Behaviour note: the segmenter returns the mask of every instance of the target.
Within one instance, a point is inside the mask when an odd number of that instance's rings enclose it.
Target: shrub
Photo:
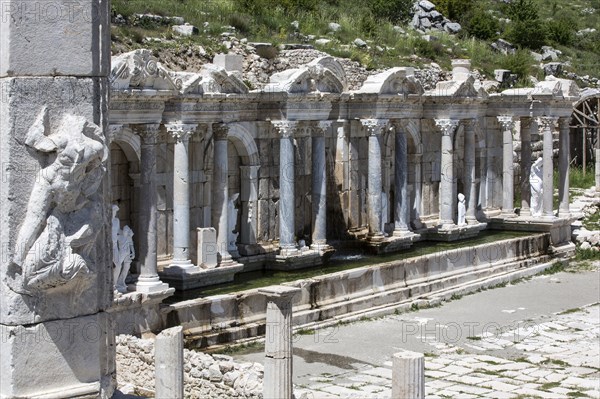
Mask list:
[[[480,1],[478,0],[439,0],[435,1],[436,9],[449,19],[461,22],[468,13],[479,5]]]
[[[529,48],[534,50],[538,49],[546,43],[546,30],[544,24],[538,19],[531,20],[518,20],[512,21],[507,30],[507,36],[509,41],[521,47]]]
[[[538,9],[536,4],[531,0],[514,0],[509,3],[507,7],[506,12],[511,19],[515,21],[529,21],[538,19]]]
[[[534,61],[529,51],[520,49],[514,54],[508,55],[502,58],[501,65],[503,69],[509,69],[512,73],[517,74],[520,80],[526,79],[531,75],[532,69],[532,65]]]
[[[370,0],[368,3],[373,15],[378,18],[385,19],[393,23],[404,22],[410,18],[413,4],[413,0]]]
[[[463,25],[468,34],[482,40],[489,40],[495,38],[499,29],[499,25],[498,21],[481,7],[475,7],[463,20]]]
[[[571,45],[574,41],[575,37],[575,33],[577,29],[577,25],[575,21],[565,17],[561,18],[560,17],[557,19],[550,20],[546,22],[546,30],[548,35],[548,39],[556,43],[563,45]]]

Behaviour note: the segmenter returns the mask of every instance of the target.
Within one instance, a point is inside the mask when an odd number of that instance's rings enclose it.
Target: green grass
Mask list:
[[[591,249],[583,249],[579,247],[576,250],[575,261],[591,261],[600,260],[600,251],[596,251]],[[587,267],[588,271],[591,268]]]
[[[582,311],[582,309],[580,308],[570,308],[572,309],[568,309],[557,314],[559,315],[563,315],[575,313]]]
[[[374,17],[368,2],[357,2],[353,0],[312,0],[272,2],[270,7],[261,7],[248,0],[225,0],[208,2],[203,0],[113,0],[112,5],[113,11],[126,17],[139,13],[150,13],[168,16],[180,16],[200,29],[200,34],[191,38],[177,39],[203,45],[210,55],[223,50],[215,38],[224,30],[222,26],[235,26],[238,38],[246,37],[250,41],[266,41],[274,44],[300,42],[308,35],[333,40],[329,45],[318,48],[333,55],[353,59],[369,69],[403,66],[421,66],[433,61],[448,69],[452,58],[471,58],[473,66],[483,72],[486,77],[493,78],[493,69],[506,68],[541,77],[541,72],[528,52],[520,52],[513,56],[506,56],[492,50],[489,42],[473,39],[464,33],[454,36],[441,32],[427,32],[438,39],[431,42],[424,41],[419,34],[403,25],[406,33],[400,33],[393,29],[394,24],[387,20]],[[590,14],[581,13],[584,8],[594,6],[597,0],[578,0],[574,2],[563,0],[546,1],[536,0],[541,20],[547,20],[557,15],[575,20],[577,29],[600,26],[600,11]],[[168,26],[155,26],[148,24],[142,27],[124,27],[116,26],[112,28],[113,43],[125,43],[132,48],[154,46],[173,46],[172,43],[144,43],[144,37],[159,37],[169,39],[173,37]],[[571,58],[571,69],[581,75],[598,75],[597,66],[600,60],[600,46],[596,46],[596,40],[590,39],[590,46],[583,48],[579,41],[570,46],[556,46],[567,56]],[[505,7],[492,0],[480,0],[485,8],[498,18],[505,18]],[[370,49],[358,49],[350,44],[358,37],[369,42]],[[329,32],[328,26],[329,22],[336,22],[342,26],[337,32]],[[291,21],[298,21],[303,37],[299,37],[291,25]],[[504,37],[505,24],[500,23],[500,37]],[[529,85],[524,75],[518,85]],[[385,50],[378,52],[377,45]],[[349,49],[341,47],[349,45]]]

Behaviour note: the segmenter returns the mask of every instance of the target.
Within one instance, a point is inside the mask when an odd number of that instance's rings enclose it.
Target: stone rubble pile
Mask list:
[[[462,28],[460,24],[449,20],[436,10],[436,6],[428,0],[422,0],[415,3],[413,10],[414,11],[413,18],[410,24],[413,28],[424,32],[433,29],[447,32],[451,34],[456,34],[460,32]]]
[[[212,356],[201,352],[184,349],[184,397],[189,398],[216,399],[243,398],[262,398],[262,389],[264,370],[263,365],[258,363],[237,363],[229,356],[216,354]],[[119,386],[135,386],[138,392],[153,393],[155,386],[154,353],[154,341],[149,339],[142,339],[127,335],[119,335],[116,340],[117,344],[117,376]]]
[[[600,251],[600,230],[588,230],[581,221],[578,221],[572,225],[572,239],[580,249],[587,250]],[[581,208],[581,213],[584,219],[587,219],[596,214],[600,211],[600,209],[597,201],[585,201],[585,198],[576,198],[574,202],[583,202]],[[588,191],[591,193],[595,193],[595,187],[593,187]],[[574,209],[577,210],[577,204],[575,204]],[[585,196],[589,195],[586,191]]]

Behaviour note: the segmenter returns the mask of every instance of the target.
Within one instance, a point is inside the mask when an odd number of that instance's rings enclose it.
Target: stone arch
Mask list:
[[[233,123],[229,125],[228,138],[235,147],[242,160],[243,165],[248,166],[260,165],[260,160],[255,140],[248,129],[242,123]]]
[[[404,123],[404,127],[408,133],[407,142],[407,154],[409,158],[408,167],[408,173],[410,220],[411,227],[418,229],[422,227],[421,219],[422,209],[421,205],[422,199],[422,165],[423,145],[420,126],[419,122],[415,120],[408,120]]]
[[[112,142],[118,145],[125,154],[129,162],[139,162],[141,155],[141,145],[139,136],[135,135],[129,128],[122,128],[120,132],[116,134]]]

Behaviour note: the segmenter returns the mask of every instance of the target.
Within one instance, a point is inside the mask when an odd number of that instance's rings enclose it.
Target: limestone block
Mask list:
[[[108,370],[103,370],[101,364],[106,364],[101,360],[106,357],[106,348],[109,341],[108,317],[104,312],[94,315],[41,323],[28,326],[12,326],[0,325],[2,337],[0,341],[0,397],[37,397],[42,394],[46,398],[100,397],[101,386],[99,382]],[[31,373],[31,367],[35,367],[36,371]]]
[[[164,330],[157,336],[155,344],[155,361],[156,387],[155,398],[160,399],[182,399],[184,390],[184,379],[183,368],[184,364],[183,339],[183,328],[180,326]]]
[[[208,268],[210,269],[216,267],[218,263],[217,255],[218,251],[216,230],[212,227],[206,228],[198,228],[197,243],[198,243],[197,250],[197,264],[203,268]]]
[[[0,77],[11,76],[47,76],[68,75],[92,77],[108,75],[110,62],[110,41],[100,40],[99,33],[110,31],[109,10],[109,2],[99,0],[83,1],[60,0],[35,2],[14,0],[7,0],[2,3],[2,18],[0,18],[0,44]],[[68,45],[61,45],[67,41]]]
[[[221,67],[228,71],[234,71],[243,72],[243,58],[241,55],[231,54],[216,54],[213,60],[213,64],[217,66]]]
[[[0,156],[2,160],[3,178],[0,200],[2,211],[0,234],[6,252],[0,270],[0,323],[9,325],[28,324],[95,313],[110,306],[112,289],[109,272],[110,240],[104,226],[109,225],[109,211],[102,206],[104,186],[108,192],[109,180],[104,173],[108,151],[101,128],[106,122],[106,115],[95,109],[106,109],[99,96],[94,94],[93,88],[106,86],[105,80],[97,78],[58,78],[0,78],[0,86],[9,101],[0,101]],[[65,169],[65,174],[78,173],[77,180],[70,178],[67,193],[63,175],[55,173],[56,167],[67,167],[63,162],[75,152],[84,152],[77,164],[86,164],[90,170]],[[71,202],[75,198],[79,201],[77,206]],[[22,273],[28,269],[35,273]],[[55,240],[61,245],[50,244]]]

